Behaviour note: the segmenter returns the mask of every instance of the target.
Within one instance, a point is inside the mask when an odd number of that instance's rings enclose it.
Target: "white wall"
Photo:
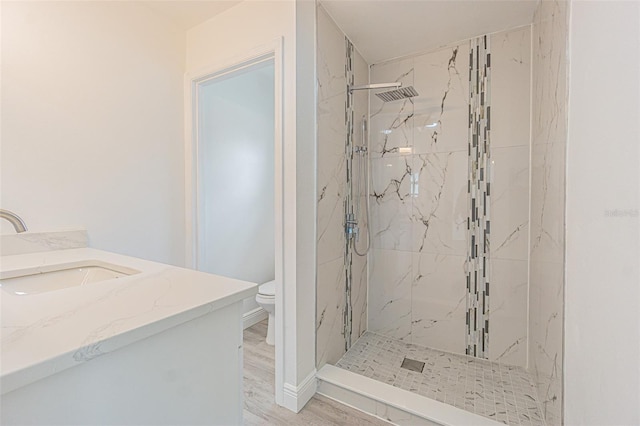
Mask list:
[[[315,171],[311,165],[315,164],[315,138],[302,128],[298,129],[297,120],[306,125],[313,125],[313,116],[306,109],[298,114],[299,99],[297,93],[297,68],[308,70],[304,57],[297,65],[296,39],[297,1],[245,1],[187,32],[186,64],[188,74],[227,66],[281,37],[283,43],[282,60],[283,121],[282,128],[284,143],[282,157],[283,163],[284,255],[283,291],[277,294],[276,344],[283,342],[282,351],[276,350],[276,401],[295,411],[299,410],[315,391],[313,376],[315,367],[314,354],[315,327],[314,322],[315,291]],[[303,32],[313,40],[314,25],[307,22]],[[315,101],[304,91],[305,105],[313,105]]]
[[[93,247],[182,266],[184,257],[183,214],[183,81],[185,46],[184,33],[140,3],[130,2],[2,2],[2,87],[1,206],[19,213],[31,230],[48,230],[78,226],[87,227]]]
[[[569,425],[640,425],[640,268],[640,226],[638,213],[640,196],[640,2],[591,2],[573,1],[571,7],[570,46],[570,92],[569,139],[567,155],[567,216],[565,362],[565,423]]]

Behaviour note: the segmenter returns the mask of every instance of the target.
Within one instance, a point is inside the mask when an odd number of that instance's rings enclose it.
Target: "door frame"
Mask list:
[[[187,268],[197,269],[198,251],[199,246],[198,235],[199,194],[200,190],[198,179],[198,125],[197,102],[198,85],[215,78],[220,77],[266,60],[273,59],[274,64],[274,214],[276,303],[275,324],[275,400],[281,405],[283,400],[284,372],[284,254],[284,154],[283,108],[283,38],[279,37],[238,56],[226,58],[213,58],[209,66],[194,72],[185,73],[184,102],[185,126],[185,264]]]

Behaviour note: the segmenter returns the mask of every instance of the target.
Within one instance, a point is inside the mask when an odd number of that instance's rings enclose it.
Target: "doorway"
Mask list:
[[[283,251],[283,193],[282,70],[281,43],[273,43],[257,49],[244,56],[215,64],[200,72],[187,74],[185,82],[186,104],[186,198],[187,266],[198,270],[261,284],[276,279],[275,353],[276,363],[276,396],[281,395],[283,365],[282,301],[284,260]],[[247,316],[260,310],[254,299],[244,301],[246,327],[263,318],[255,316],[247,323]]]
[[[275,279],[274,146],[274,62],[272,58],[266,58],[200,82],[196,87],[197,133],[197,245],[196,268],[201,271],[261,284]],[[245,314],[258,307],[254,300],[245,300]]]

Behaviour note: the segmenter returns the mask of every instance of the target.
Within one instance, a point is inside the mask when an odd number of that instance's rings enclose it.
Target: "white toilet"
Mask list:
[[[259,286],[258,294],[256,296],[256,301],[268,314],[268,330],[266,339],[266,343],[273,346],[275,342],[274,340],[275,312],[275,279],[274,281],[270,281]]]

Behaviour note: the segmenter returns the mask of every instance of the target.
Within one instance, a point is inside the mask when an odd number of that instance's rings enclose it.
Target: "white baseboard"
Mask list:
[[[315,394],[317,387],[316,371],[315,369],[297,386],[287,383],[284,384],[284,391],[283,406],[288,409],[296,413],[298,413]]]
[[[268,314],[265,310],[259,307],[243,314],[243,329],[246,329],[268,318]]]

